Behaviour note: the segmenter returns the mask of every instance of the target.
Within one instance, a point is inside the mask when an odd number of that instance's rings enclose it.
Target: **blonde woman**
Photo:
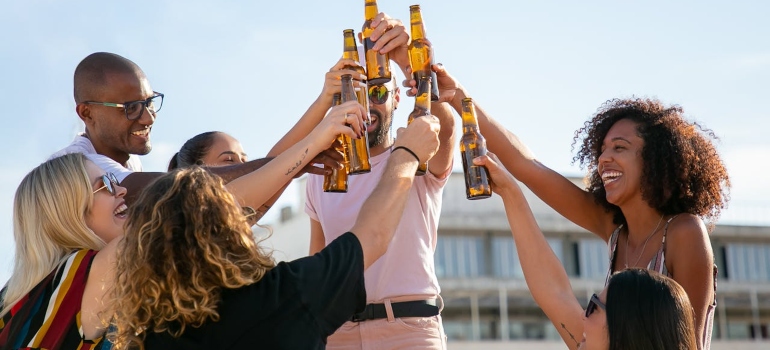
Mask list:
[[[125,188],[118,186],[113,174],[107,174],[79,153],[67,155],[47,161],[31,171],[22,181],[15,195],[13,216],[16,251],[13,273],[0,299],[2,321],[0,325],[0,348],[90,349],[101,343],[104,326],[100,319],[103,305],[100,301],[104,296],[109,268],[112,262],[117,237],[122,236],[127,207],[124,202]]]

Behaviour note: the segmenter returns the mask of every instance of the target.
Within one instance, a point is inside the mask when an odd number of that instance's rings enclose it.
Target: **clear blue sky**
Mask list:
[[[765,134],[770,128],[770,113],[766,104],[770,96],[770,28],[767,24],[770,3],[763,1],[550,1],[432,0],[421,2],[428,36],[435,45],[436,62],[442,62],[468,89],[484,108],[521,137],[546,165],[568,174],[581,174],[580,169],[570,164],[572,134],[604,101],[614,97],[647,96],[682,105],[689,117],[713,129],[721,138],[719,148],[733,179],[732,214],[744,206],[769,209],[770,142]],[[142,159],[147,171],[162,171],[173,152],[188,138],[202,131],[222,130],[240,139],[251,158],[262,156],[288,130],[320,92],[324,74],[342,53],[342,29],[362,27],[364,1],[128,1],[6,1],[0,14],[0,102],[6,145],[0,152],[0,284],[9,278],[13,252],[12,205],[14,191],[24,174],[66,144],[84,127],[75,114],[72,93],[72,75],[77,62],[94,51],[110,51],[130,58],[144,69],[154,89],[166,93],[166,101],[152,131],[153,151]],[[379,0],[380,10],[408,21],[408,7],[415,1]],[[412,106],[412,99],[404,97],[393,126],[402,126]],[[770,214],[755,209],[756,216]]]

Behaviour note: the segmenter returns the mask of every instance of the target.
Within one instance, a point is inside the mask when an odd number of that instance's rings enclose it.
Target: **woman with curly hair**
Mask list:
[[[560,174],[541,164],[519,139],[476,105],[481,134],[485,136],[489,150],[498,154],[503,165],[542,200],[566,218],[608,242],[611,263],[608,275],[625,268],[640,267],[657,271],[674,279],[684,288],[694,308],[700,348],[709,348],[715,307],[716,269],[708,233],[729,199],[729,178],[726,168],[712,142],[716,138],[713,132],[685,119],[681,106],[665,106],[654,99],[615,99],[607,102],[576,133],[575,140],[583,140],[575,160],[588,169],[588,188],[582,189]],[[442,66],[435,66],[440,86],[449,86],[446,97],[456,110],[460,111],[460,101],[469,94]],[[557,326],[563,338],[568,335]]]
[[[256,242],[236,200],[225,188],[221,180],[198,167],[177,169],[158,179],[144,190],[129,211],[125,238],[118,248],[114,299],[117,331],[110,338],[118,349],[138,347],[152,349],[218,349],[262,347],[272,349],[324,349],[327,336],[365,307],[364,271],[384,253],[399,222],[416,169],[421,160],[429,159],[437,151],[439,122],[434,116],[416,120],[399,134],[388,167],[375,190],[364,203],[355,225],[316,255],[275,265],[269,254]],[[316,154],[330,145],[330,141],[312,147],[311,151]]]

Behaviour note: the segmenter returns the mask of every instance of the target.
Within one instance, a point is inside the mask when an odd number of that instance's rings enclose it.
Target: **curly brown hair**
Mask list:
[[[225,188],[221,179],[196,166],[173,171],[159,178],[146,188],[129,210],[125,236],[117,252],[117,277],[114,289],[116,329],[109,337],[118,348],[143,347],[144,332],[168,332],[174,336],[180,336],[188,326],[197,327],[209,320],[218,321],[217,305],[220,301],[222,288],[236,288],[258,282],[275,264],[270,254],[262,250],[255,241],[251,230],[234,198]]]
[[[576,131],[573,140],[573,146],[582,139],[582,145],[573,160],[588,170],[587,191],[592,193],[596,201],[614,214],[614,224],[625,224],[626,220],[620,208],[608,202],[601,177],[597,170],[604,139],[612,126],[619,120],[628,119],[638,124],[637,133],[644,141],[641,156],[643,163],[643,172],[641,180],[641,195],[648,204],[665,215],[688,213],[700,216],[708,223],[710,230],[729,200],[730,180],[725,166],[711,140],[719,140],[712,130],[703,127],[698,123],[685,120],[682,107],[675,105],[667,107],[655,99],[611,99],[602,105],[592,119],[585,122],[583,127]]]

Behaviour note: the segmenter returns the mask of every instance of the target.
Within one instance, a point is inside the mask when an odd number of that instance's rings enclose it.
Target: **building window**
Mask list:
[[[730,280],[739,281],[746,281],[761,282],[770,281],[770,245],[766,244],[726,244],[725,255],[727,274]]]
[[[509,237],[498,236],[492,238],[491,252],[492,256],[492,272],[495,277],[523,279],[523,273],[513,238]],[[563,261],[563,245],[561,239],[554,238],[552,239],[547,239],[549,245],[554,253],[560,261]]]
[[[436,250],[434,257],[437,277],[441,278],[446,277],[450,278],[459,277],[476,277],[483,276],[486,269],[485,263],[484,238],[479,236],[443,236],[438,239]]]
[[[579,276],[583,278],[599,280],[606,278],[609,268],[609,257],[608,248],[606,242],[598,239],[583,239],[579,241],[579,268],[580,266]]]

